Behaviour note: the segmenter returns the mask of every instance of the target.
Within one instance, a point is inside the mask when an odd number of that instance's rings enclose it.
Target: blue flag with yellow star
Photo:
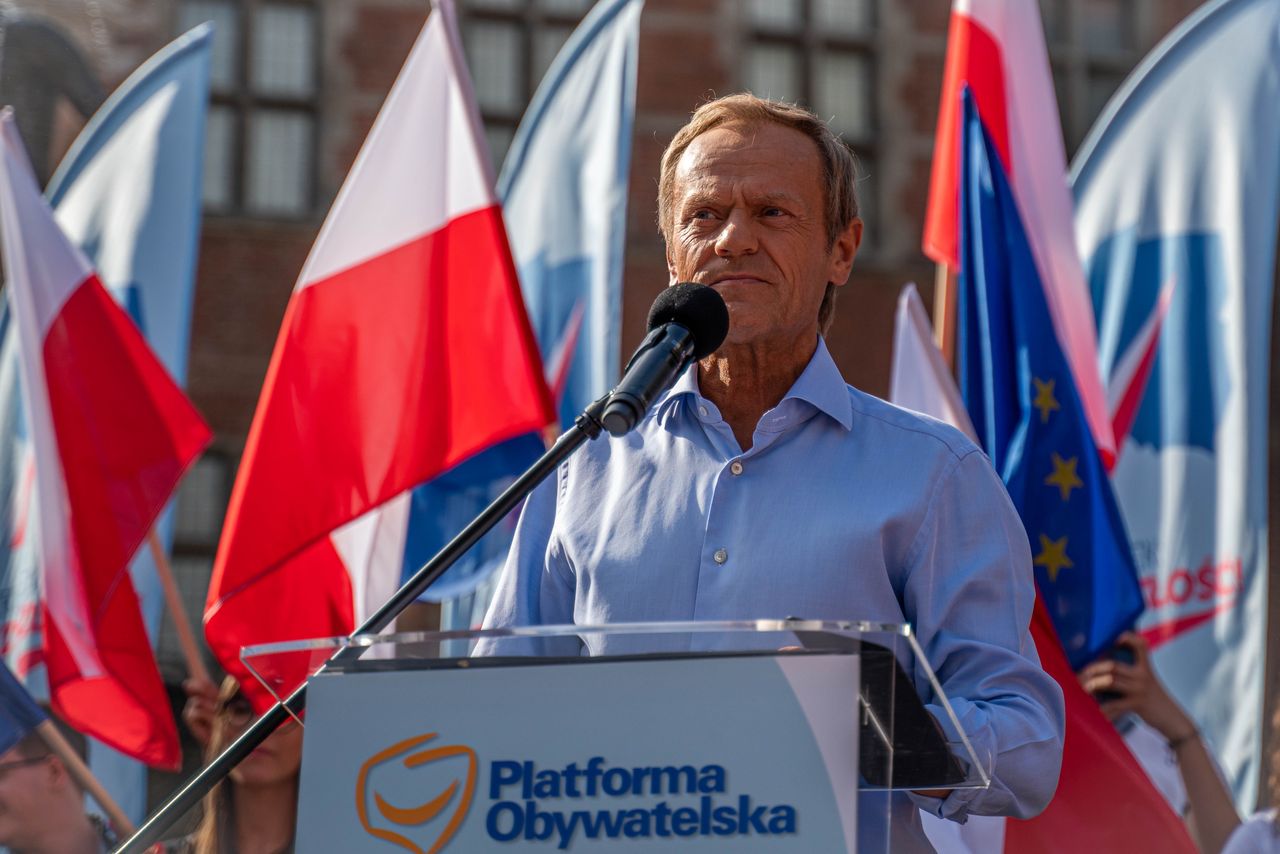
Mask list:
[[[961,144],[959,322],[957,353],[960,388],[979,439],[1005,484],[1028,532],[1038,588],[1072,666],[1077,669],[1107,650],[1121,632],[1131,628],[1144,607],[1127,534],[1049,315],[1040,277],[1002,164],[966,89]]]

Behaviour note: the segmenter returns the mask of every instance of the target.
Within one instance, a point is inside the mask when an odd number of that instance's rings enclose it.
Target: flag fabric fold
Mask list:
[[[257,692],[238,656],[244,645],[348,633],[398,585],[402,560],[369,562],[383,552],[365,536],[375,526],[359,520],[488,447],[543,428],[554,417],[532,332],[528,325],[482,141],[479,117],[459,47],[451,2],[439,2],[410,53],[318,236],[286,311],[231,498],[206,605],[205,635],[223,666]]]
[[[517,131],[497,184],[530,317],[547,363],[558,365],[563,393],[557,401],[561,425],[566,428],[589,403],[610,389],[616,379],[620,359],[621,293],[640,18],[644,0],[604,0],[593,7],[559,53],[536,92]],[[553,359],[553,354],[568,347],[563,356]]]
[[[1162,679],[1201,727],[1223,765],[1242,812],[1255,806],[1262,765],[1266,672],[1263,656],[1268,634],[1268,450],[1273,296],[1280,201],[1280,7],[1272,0],[1216,0],[1203,4],[1160,44],[1115,94],[1077,156],[1073,174],[1077,236],[1097,311],[1102,371],[1132,425],[1112,479],[1137,555],[1148,609],[1139,625]],[[1130,391],[1148,370],[1145,395]]]
[[[130,319],[111,298],[84,256],[66,239],[40,195],[10,113],[0,114],[4,169],[0,175],[0,211],[10,304],[17,326],[25,408],[30,419],[39,507],[39,551],[44,591],[45,654],[51,698],[55,710],[73,726],[149,764],[173,767],[179,761],[176,731],[127,568],[186,469],[210,441],[210,431],[149,349]]]
[[[902,407],[934,417],[954,426],[977,444],[978,437],[943,357],[933,339],[927,314],[914,284],[908,284],[900,294],[896,316],[890,386],[890,401]]]
[[[1022,219],[1053,323],[1069,365],[1096,444],[1106,462],[1115,454],[1111,423],[1097,361],[1097,345],[1092,308],[1074,240],[1072,204],[1056,96],[1037,3],[1002,0],[954,0],[951,17],[922,249],[928,257],[955,270],[959,263],[959,199],[962,120],[960,108],[960,88],[968,86],[996,148]]]
[[[639,18],[644,0],[608,0],[595,4],[565,43],[540,84],[515,135],[496,186],[526,306],[540,349],[562,429],[614,383],[618,366],[626,202],[634,108]],[[407,523],[404,570],[407,576],[431,557],[542,453],[543,444],[535,433],[486,451],[413,492]],[[488,603],[483,584],[504,561],[514,530],[513,518],[492,531],[426,593],[434,601],[452,600],[443,612],[451,629],[477,626]]]
[[[998,156],[966,89],[961,186],[961,256],[957,348],[959,386],[981,444],[1004,481],[1030,536],[1038,589],[1072,666],[1077,669],[1107,650],[1120,633],[1132,627],[1143,606],[1130,546],[1104,469],[1051,322],[1029,244]]]
[[[52,177],[45,194],[65,235],[86,254],[111,296],[125,309],[175,382],[185,385],[202,208],[203,155],[213,33],[213,24],[201,24],[170,42],[130,74],[85,125]],[[131,820],[140,823],[147,809],[146,767],[90,738],[87,758],[91,770]],[[131,576],[152,643],[158,639],[164,607],[158,571],[149,549],[140,549],[131,564]],[[157,535],[167,551],[173,537],[173,501],[155,524]],[[35,568],[27,553],[15,548],[10,557],[10,580],[19,583],[13,574]],[[17,398],[0,398],[0,406],[17,406]],[[20,506],[30,498],[14,496]]]

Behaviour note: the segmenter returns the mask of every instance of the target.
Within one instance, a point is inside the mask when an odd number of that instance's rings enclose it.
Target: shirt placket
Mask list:
[[[748,547],[747,532],[736,530],[733,520],[742,518],[742,514],[734,512],[738,502],[745,500],[745,486],[752,459],[767,448],[773,437],[763,440],[758,433],[752,448],[742,453],[729,427],[709,403],[698,402],[697,413],[703,429],[722,460],[717,471],[707,512],[699,564],[697,591],[694,606],[694,619],[705,620],[740,617],[726,609],[726,604],[737,601],[733,588],[742,582],[740,567],[746,555],[743,550]]]

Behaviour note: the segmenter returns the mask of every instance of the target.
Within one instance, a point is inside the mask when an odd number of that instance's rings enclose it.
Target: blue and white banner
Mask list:
[[[89,121],[49,183],[46,193],[61,228],[90,257],[108,291],[127,309],[166,368],[180,384],[185,380],[200,221],[205,122],[208,100],[212,27],[202,24],[168,45],[135,71]],[[0,532],[9,546],[0,550],[0,619],[4,619],[5,658],[21,677],[38,661],[41,645],[38,624],[39,569],[29,530],[34,530],[34,472],[18,390],[15,335],[10,335],[7,304],[0,325]],[[137,821],[145,814],[145,767],[91,740],[90,763],[128,815]],[[163,598],[150,552],[142,550],[130,568],[146,624],[155,641],[163,608]],[[167,543],[172,529],[171,511],[160,522],[160,534]]]
[[[517,131],[497,185],[531,323],[539,341],[562,424],[566,426],[590,403],[615,383],[619,363],[622,276],[640,17],[644,0],[600,0],[574,32],[543,79]]]
[[[1205,731],[1227,771],[1240,809],[1252,811],[1259,776],[1266,628],[1267,531],[1268,365],[1280,174],[1280,6],[1274,0],[1217,0],[1202,7],[1164,41],[1121,88],[1082,147],[1073,171],[1077,235],[1098,318],[1101,369],[1115,407],[1139,399],[1129,437],[1116,436],[1120,457],[1112,478],[1134,549],[1147,609],[1138,627],[1155,649],[1156,670]],[[1140,399],[1135,388],[1149,370],[1149,381]]]

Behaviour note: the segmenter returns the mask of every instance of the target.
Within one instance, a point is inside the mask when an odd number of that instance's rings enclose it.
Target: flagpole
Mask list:
[[[66,740],[53,722],[46,718],[35,729],[49,748],[61,761],[76,782],[96,801],[106,814],[111,824],[123,838],[135,833],[135,828],[123,811],[92,773],[71,744]]]
[[[954,359],[956,310],[955,277],[946,264],[937,264],[935,273],[934,306],[933,320],[935,341],[948,366],[954,368]]]
[[[171,566],[153,526],[149,531],[147,539],[151,554],[157,569],[167,607],[173,619],[179,642],[186,664],[189,676],[197,681],[213,685],[212,680],[203,660],[188,616],[178,590]]]

